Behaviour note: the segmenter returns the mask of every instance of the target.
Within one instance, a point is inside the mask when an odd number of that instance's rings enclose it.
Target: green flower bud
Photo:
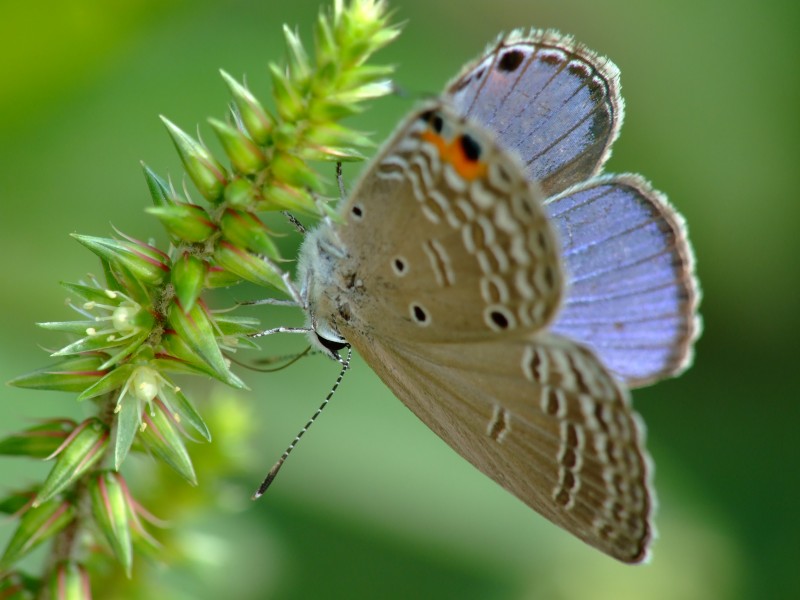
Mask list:
[[[208,268],[208,264],[203,260],[185,251],[173,264],[171,279],[172,283],[175,288],[176,294],[182,306],[188,310],[192,308],[203,289]]]
[[[75,481],[102,457],[109,441],[109,429],[97,419],[92,418],[85,421],[75,428],[54,453],[49,458],[58,457],[56,463],[43,484],[33,504],[34,508],[46,502]]]
[[[252,253],[229,242],[222,240],[217,246],[214,256],[214,260],[218,265],[242,278],[262,286],[272,286],[288,294],[283,278],[283,272],[268,259]]]
[[[242,282],[242,278],[235,274],[219,266],[211,265],[208,270],[205,283],[205,287],[210,288],[214,288],[229,287]]]
[[[159,284],[164,280],[169,271],[168,258],[153,247],[145,244],[127,241],[120,241],[110,238],[103,238],[74,234],[70,235],[101,258],[109,262],[112,266],[119,265],[128,270],[134,277],[151,284]]]
[[[302,116],[305,109],[305,103],[302,97],[294,87],[294,82],[288,77],[278,65],[270,62],[269,69],[273,84],[273,93],[278,113],[281,117],[287,121],[296,121]]]
[[[22,515],[19,525],[7,545],[0,561],[0,571],[3,571],[38,545],[54,536],[70,523],[75,518],[75,509],[69,502],[54,499],[37,506],[33,506]]]
[[[149,207],[144,210],[157,217],[170,235],[179,240],[194,243],[203,242],[217,230],[207,212],[198,205],[186,203],[175,203],[170,205]]]
[[[264,108],[249,90],[235,80],[226,71],[221,71],[222,76],[229,88],[237,108],[243,124],[256,144],[263,145],[267,143],[271,132],[274,126],[274,121]]]
[[[91,600],[92,596],[89,577],[87,572],[84,567],[73,561],[66,561],[58,564],[53,574],[49,583],[49,598],[53,600]]]
[[[261,201],[261,197],[258,184],[243,177],[239,177],[230,182],[225,191],[225,200],[230,206],[245,209],[250,209],[255,207]]]
[[[274,177],[281,182],[298,187],[316,190],[321,189],[321,183],[312,169],[298,157],[284,153],[276,153],[271,163],[271,167]]]
[[[275,260],[281,260],[279,252],[265,226],[252,212],[229,209],[225,211],[220,221],[221,229],[224,237],[235,246],[247,249]]]
[[[176,147],[186,170],[197,188],[206,199],[212,202],[220,201],[227,180],[226,171],[205,146],[184,132],[165,117],[161,116]]]
[[[108,542],[117,558],[124,567],[126,573],[130,578],[133,558],[129,517],[133,510],[129,503],[122,480],[122,474],[105,471],[96,475],[89,484],[89,490],[92,506],[92,511],[97,524]]]
[[[240,130],[216,119],[209,119],[210,124],[216,133],[222,144],[226,154],[237,172],[248,174],[255,174],[262,170],[266,164],[266,160],[263,154],[256,144]]]
[[[263,190],[264,206],[259,206],[259,208],[264,210],[277,208],[282,210],[286,210],[318,216],[317,206],[310,194],[305,190],[279,184],[274,184],[267,187]]]

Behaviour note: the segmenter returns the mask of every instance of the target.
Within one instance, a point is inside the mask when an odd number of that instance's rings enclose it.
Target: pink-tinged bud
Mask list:
[[[181,305],[187,310],[191,309],[202,292],[205,282],[206,274],[208,270],[208,264],[203,260],[187,252],[185,252],[173,262],[171,277],[172,282]]]
[[[43,484],[33,503],[34,507],[46,502],[73,483],[93,466],[103,456],[109,441],[109,429],[95,417],[86,420],[73,430],[49,458],[58,457],[56,463]]]
[[[238,177],[230,182],[225,191],[225,200],[229,206],[246,210],[260,205],[262,201],[261,193],[259,184],[245,177]]]
[[[278,209],[318,216],[317,206],[309,192],[304,189],[285,185],[281,183],[275,182],[263,189],[263,200],[259,209]]]
[[[91,591],[89,575],[83,566],[73,561],[66,561],[59,564],[56,568],[49,583],[49,598],[53,600],[91,600],[92,596]]]
[[[142,415],[143,427],[140,437],[149,449],[172,467],[192,485],[197,485],[196,475],[191,460],[185,446],[180,425],[175,415],[171,414],[163,403],[158,400],[151,404],[152,410],[147,411]]]
[[[221,200],[223,191],[228,179],[226,171],[205,146],[184,132],[162,115],[161,120],[165,123],[186,170],[197,188],[206,199],[212,202]]]
[[[105,536],[117,558],[125,569],[126,573],[130,578],[133,558],[129,517],[133,510],[129,504],[121,474],[107,471],[103,471],[93,478],[89,485],[89,490],[92,506],[92,511],[98,526]]]
[[[207,212],[198,205],[186,203],[175,203],[175,204],[145,208],[146,212],[157,217],[170,235],[179,240],[192,243],[203,242],[216,231],[216,227]]]
[[[214,256],[214,260],[218,265],[242,278],[262,286],[272,286],[288,294],[283,277],[283,272],[268,259],[248,251],[222,239],[218,244]]]
[[[274,120],[250,91],[225,72],[221,71],[222,76],[229,88],[232,95],[242,122],[252,138],[259,146],[267,143],[274,125]]]
[[[159,284],[165,279],[169,271],[168,262],[163,254],[150,246],[134,242],[72,234],[74,238],[101,258],[107,261],[113,266],[120,265],[141,281],[152,284]]]
[[[75,508],[68,502],[54,499],[28,509],[21,517],[19,525],[7,545],[0,561],[0,572],[5,570],[41,543],[51,538],[67,526],[75,518]]]
[[[302,160],[296,156],[281,152],[276,152],[270,164],[271,170],[276,180],[282,183],[301,188],[305,188],[313,190],[320,190],[322,186],[320,181],[315,172]]]
[[[264,155],[256,144],[240,130],[216,119],[209,119],[209,122],[223,145],[224,150],[235,170],[240,173],[249,174],[255,174],[262,170],[267,162]]]
[[[184,310],[178,301],[169,308],[169,324],[195,354],[200,358],[216,377],[234,387],[241,388],[246,387],[241,380],[231,372],[216,340],[216,332],[202,302],[197,302],[190,310]]]
[[[236,246],[247,249],[258,254],[264,255],[274,260],[281,260],[281,256],[268,231],[264,225],[253,212],[231,209],[227,209],[221,218],[220,225],[224,238]]]

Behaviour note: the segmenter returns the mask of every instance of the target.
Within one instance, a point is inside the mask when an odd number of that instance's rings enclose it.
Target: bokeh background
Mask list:
[[[202,482],[191,489],[172,475],[154,475],[152,461],[140,461],[132,474],[154,513],[171,518],[171,566],[137,561],[134,576],[160,592],[146,597],[255,599],[268,598],[797,598],[800,551],[800,401],[796,373],[800,315],[798,173],[800,14],[797,2],[728,0],[683,2],[478,0],[395,0],[396,18],[406,22],[404,35],[378,58],[398,65],[397,81],[413,94],[435,92],[501,30],[529,26],[558,28],[613,59],[621,67],[627,117],[608,170],[642,172],[673,201],[688,221],[698,260],[705,328],[693,369],[680,378],[634,393],[635,404],[648,424],[649,445],[657,466],[659,538],[651,565],[632,568],[616,564],[545,521],[464,462],[402,406],[359,359],[331,406],[291,459],[265,499],[250,504],[249,493],[334,382],[337,366],[317,356],[276,374],[243,373],[253,392],[233,394],[215,385],[187,385],[215,426],[216,447],[192,446]],[[139,238],[165,238],[143,209],[150,202],[138,161],[181,180],[179,161],[157,115],[162,114],[213,143],[205,118],[224,115],[228,97],[217,68],[247,78],[257,95],[267,96],[266,62],[284,57],[281,25],[298,25],[306,40],[320,3],[230,0],[23,3],[0,0],[0,255],[2,259],[0,370],[3,381],[48,362],[43,349],[63,341],[34,327],[33,322],[69,318],[59,280],[76,281],[98,265],[68,234],[110,235],[112,224]],[[37,417],[83,414],[71,396],[6,388],[0,406],[0,435]],[[390,97],[353,122],[383,138],[414,101]],[[46,466],[1,459],[0,487],[12,490],[45,474]],[[134,597],[134,592],[111,582],[94,592],[98,598]],[[265,346],[266,354],[301,348],[300,341],[283,339]],[[299,315],[285,311],[270,318],[299,324]],[[0,543],[14,527],[0,523]],[[226,298],[258,293],[243,287]],[[358,165],[345,171],[348,182],[358,173]]]

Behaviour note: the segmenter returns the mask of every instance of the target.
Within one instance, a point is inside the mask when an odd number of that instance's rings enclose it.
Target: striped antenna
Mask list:
[[[253,494],[252,499],[255,500],[259,498],[263,495],[274,480],[286,459],[296,446],[302,437],[319,416],[331,399],[336,391],[350,365],[352,354],[352,349],[350,345],[347,345],[347,356],[344,360],[340,360],[342,368],[336,381],[320,406],[299,432],[278,460],[271,469],[255,493]]]

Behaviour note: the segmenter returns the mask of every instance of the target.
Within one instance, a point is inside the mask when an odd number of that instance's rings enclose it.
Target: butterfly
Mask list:
[[[312,343],[332,355],[351,345],[405,405],[464,458],[546,518],[608,555],[629,564],[646,559],[653,536],[654,495],[642,421],[630,406],[629,389],[678,374],[691,363],[693,344],[699,333],[699,290],[683,218],[640,175],[600,175],[623,119],[618,70],[613,63],[554,31],[515,32],[499,38],[478,60],[467,65],[438,98],[419,106],[400,124],[340,207],[340,222],[325,222],[305,237],[298,262],[297,294],[306,312]]]

